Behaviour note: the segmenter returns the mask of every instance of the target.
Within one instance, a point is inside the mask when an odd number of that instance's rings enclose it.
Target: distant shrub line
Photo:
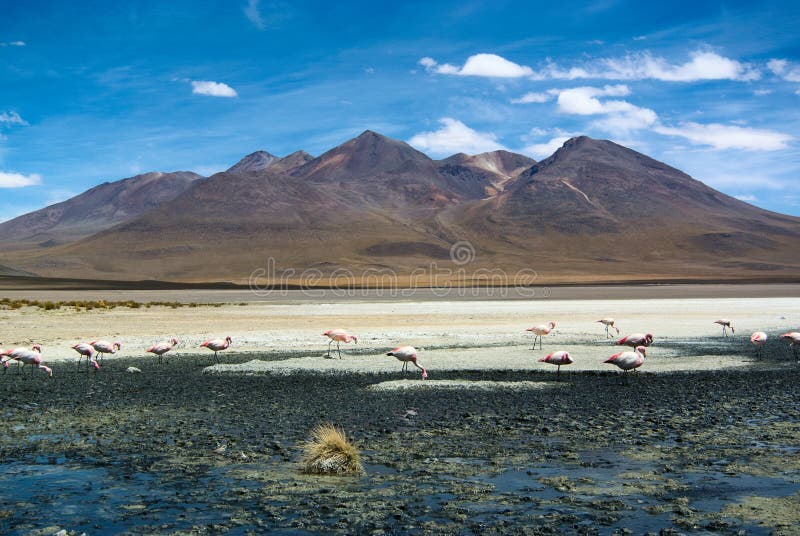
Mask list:
[[[45,301],[21,299],[0,298],[0,309],[7,310],[16,310],[25,307],[35,307],[46,311],[59,310],[63,308],[73,308],[76,310],[92,310],[97,309],[104,310],[122,307],[133,309],[156,307],[168,307],[175,309],[182,307],[189,307],[193,308],[202,307],[221,307],[222,304],[216,303],[202,304],[194,302],[188,303],[159,301],[143,302],[139,302],[131,300],[121,301],[107,301],[103,300],[89,301],[84,300],[78,301]],[[246,303],[241,303],[237,305],[246,305]]]

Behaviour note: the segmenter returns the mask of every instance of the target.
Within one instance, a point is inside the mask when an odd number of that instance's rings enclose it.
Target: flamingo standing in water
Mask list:
[[[42,357],[40,351],[29,350],[25,349],[23,353],[18,353],[14,359],[21,363],[21,368],[27,365],[31,365],[31,375],[33,375],[35,368],[41,369],[46,373],[48,377],[52,377],[52,369],[42,364]],[[6,361],[5,366],[8,366]]]
[[[754,332],[750,338],[751,343],[755,346],[755,351],[756,357],[761,357],[762,349],[768,338],[767,334],[763,332]]]
[[[357,336],[348,333],[342,329],[336,329],[334,330],[329,330],[322,334],[330,339],[327,353],[324,357],[331,358],[330,354],[331,346],[334,341],[337,342],[337,351],[340,358],[342,358],[339,346],[341,342],[347,343],[354,342],[357,344]]]
[[[713,322],[722,326],[723,336],[727,337],[727,329],[731,329],[731,334],[735,333],[734,327],[729,319],[718,319]]]
[[[604,318],[596,321],[605,325],[605,330],[607,338],[612,337],[609,331],[609,327],[615,329],[618,336],[619,334],[619,329],[615,325],[615,318]]]
[[[545,357],[538,360],[539,362],[543,362],[553,364],[558,366],[557,371],[557,376],[560,372],[560,366],[564,365],[568,365],[573,363],[569,353],[566,351],[558,351],[548,355]]]
[[[222,339],[214,339],[208,340],[202,343],[199,347],[205,347],[209,349],[214,351],[215,360],[218,364],[217,352],[225,350],[231,345],[232,341],[231,337],[227,336],[224,340]]]
[[[86,357],[87,365],[87,369],[88,367],[94,353],[94,348],[91,344],[87,343],[79,343],[71,347],[74,350],[79,353],[78,367],[80,368],[81,361]]]
[[[648,333],[646,334],[639,333],[635,333],[622,338],[615,342],[615,345],[624,345],[636,348],[637,347],[642,346],[647,347],[653,343],[653,335]]]
[[[646,347],[642,346],[637,346],[634,351],[628,351],[615,354],[608,358],[604,363],[609,363],[614,365],[621,369],[624,374],[631,370],[636,369],[643,365],[646,355]]]
[[[798,347],[800,347],[800,332],[789,332],[781,335],[780,334],[780,338],[785,340],[789,342],[790,348],[792,349],[794,356],[796,360],[800,360],[800,357],[798,357]]]
[[[536,341],[538,338],[541,350],[542,347],[542,336],[549,334],[553,330],[555,326],[554,322],[551,321],[546,324],[536,326],[526,329],[526,331],[534,332],[535,336],[533,346],[534,351],[535,349]]]
[[[159,343],[148,348],[146,352],[154,354],[158,356],[159,360],[159,364],[162,364],[163,355],[171,350],[175,346],[180,342],[174,338],[170,340],[172,341]]]
[[[393,356],[403,363],[402,371],[407,371],[409,362],[422,371],[422,378],[423,380],[427,379],[428,375],[426,370],[419,362],[416,349],[412,346],[402,346],[394,349],[386,354],[388,356]]]
[[[24,363],[17,358],[29,352],[35,352],[41,355],[42,351],[42,348],[40,344],[34,344],[30,350],[24,347],[19,347],[7,350],[4,352],[0,353],[0,356],[7,358],[2,360],[2,363],[4,368],[3,372],[5,373],[8,368],[8,362],[12,360],[16,360],[21,368]]]
[[[114,354],[121,349],[121,343],[117,341],[110,343],[106,341],[101,340],[99,341],[92,341],[89,343],[94,349],[97,353],[97,358],[98,356],[102,360],[105,354]],[[98,365],[94,368],[96,369],[100,366]]]

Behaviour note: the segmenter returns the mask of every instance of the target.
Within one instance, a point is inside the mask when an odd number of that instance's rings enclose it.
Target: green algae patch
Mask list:
[[[739,518],[745,521],[755,521],[763,526],[773,528],[773,534],[777,536],[791,536],[800,535],[800,493],[786,497],[764,497],[754,496],[744,498],[741,503],[727,506],[722,511],[723,515]]]

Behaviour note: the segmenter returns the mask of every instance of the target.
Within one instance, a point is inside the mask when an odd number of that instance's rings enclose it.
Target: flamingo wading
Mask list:
[[[388,356],[393,356],[403,363],[402,371],[408,371],[408,364],[411,363],[416,367],[422,371],[422,379],[425,380],[428,376],[426,369],[419,362],[416,349],[412,346],[401,346],[394,349],[386,354]]]
[[[615,318],[604,318],[597,321],[602,324],[604,324],[605,328],[606,338],[610,338],[611,336],[610,332],[610,328],[613,328],[616,332],[617,335],[619,335],[619,329],[615,325]]]
[[[97,357],[98,357],[102,360],[105,354],[114,354],[122,348],[120,342],[116,341],[114,343],[110,343],[107,341],[100,340],[102,341],[93,341],[89,343],[94,349],[97,353]]]
[[[548,334],[555,328],[555,324],[552,320],[546,324],[539,325],[526,329],[526,331],[534,332],[535,336],[533,346],[534,351],[536,348],[536,341],[538,338],[541,350],[542,347],[542,340],[543,336]]]
[[[652,344],[654,339],[652,334],[635,333],[622,338],[616,341],[614,345],[622,345],[629,346],[635,348],[641,346],[647,347]]]
[[[718,319],[713,322],[723,327],[722,328],[723,336],[727,338],[727,330],[730,329],[732,336],[735,332],[734,327],[729,319]]]
[[[646,355],[646,347],[642,346],[637,346],[634,351],[627,351],[618,353],[613,355],[603,362],[605,363],[609,363],[614,365],[621,369],[624,374],[631,370],[637,369],[643,365]]]
[[[218,359],[217,355],[219,351],[223,351],[230,347],[232,340],[230,336],[227,336],[224,340],[219,338],[215,339],[208,340],[202,343],[199,347],[205,347],[215,352],[214,353],[215,360],[218,364]]]
[[[349,333],[342,329],[336,329],[334,330],[329,330],[322,334],[330,339],[327,353],[324,357],[331,358],[331,346],[334,341],[337,343],[337,351],[340,359],[342,358],[340,348],[340,342],[348,343],[353,342],[357,344],[357,337]]]
[[[179,341],[174,338],[168,342],[164,342],[156,344],[146,349],[146,352],[154,354],[158,356],[159,360],[159,364],[162,364],[163,355],[173,349],[173,347],[177,345]]]
[[[560,372],[560,366],[574,363],[568,351],[557,351],[546,356],[538,360],[540,362],[549,363],[557,366],[557,376]]]
[[[751,343],[755,346],[755,351],[756,357],[762,357],[762,349],[766,342],[768,338],[767,334],[764,332],[754,332],[750,338]]]

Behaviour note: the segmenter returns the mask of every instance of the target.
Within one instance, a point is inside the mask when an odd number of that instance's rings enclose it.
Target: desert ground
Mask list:
[[[27,300],[171,301],[185,305],[90,310],[23,308],[0,310],[0,339],[5,347],[40,342],[54,377],[10,370],[0,378],[4,425],[0,440],[0,531],[11,534],[96,533],[245,534],[274,533],[553,534],[798,534],[800,503],[800,381],[800,364],[778,335],[800,326],[800,285],[684,286],[553,288],[536,296],[435,296],[429,291],[414,296],[250,295],[242,291],[147,291],[25,292]],[[311,429],[324,421],[340,425],[361,449],[367,475],[359,477],[317,477],[299,473],[299,452]],[[601,362],[617,350],[596,319],[613,315],[622,333],[649,332],[656,336],[641,371],[624,380],[617,369]],[[121,353],[106,358],[97,374],[78,367],[71,344],[97,338],[121,341]],[[418,372],[401,373],[401,364],[384,353],[400,344],[415,345],[431,379],[422,381]],[[342,344],[342,359],[324,357],[328,342],[322,331],[344,327],[359,336],[358,344]],[[161,366],[144,348],[173,336],[182,341]],[[205,338],[230,336],[234,342],[215,365],[212,353],[197,347]],[[552,320],[557,326],[536,351],[525,328]],[[561,370],[536,360],[555,350],[569,350],[575,362]],[[759,329],[771,336],[760,358],[755,356],[748,336]],[[723,338],[717,318],[732,319],[736,333]],[[0,297],[21,298],[15,291],[2,291]]]

